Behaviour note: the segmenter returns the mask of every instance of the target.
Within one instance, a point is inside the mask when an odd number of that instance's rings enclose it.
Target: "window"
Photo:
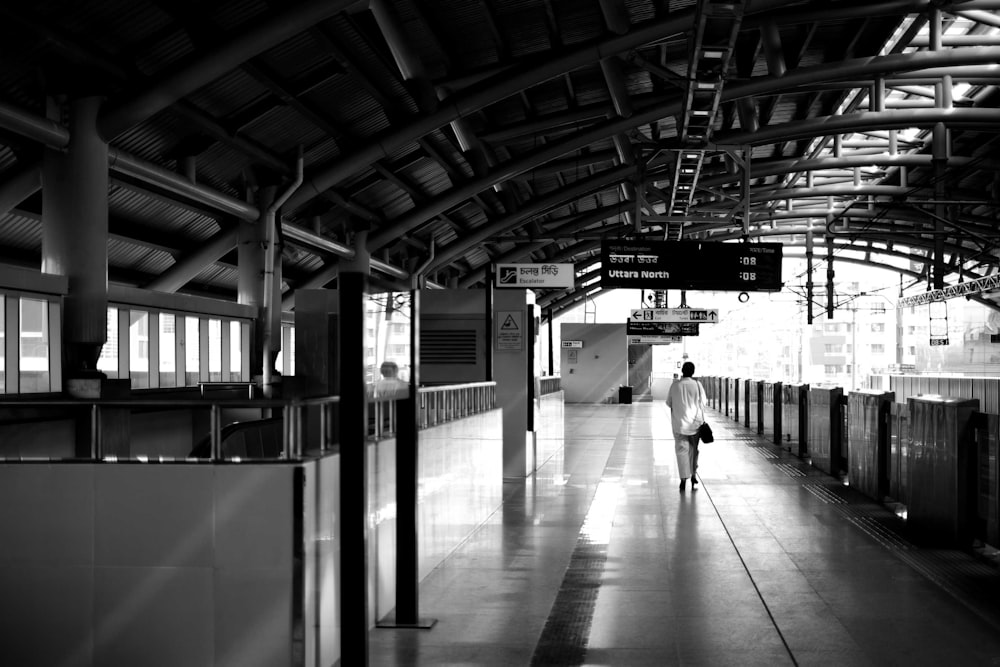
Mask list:
[[[129,374],[132,388],[146,388],[150,387],[149,378],[149,315],[146,311],[132,310],[130,314],[129,335]]]
[[[48,312],[48,301],[22,298],[20,302],[20,326],[19,359],[20,379],[19,388],[21,392],[50,392]]]
[[[222,322],[218,319],[209,319],[208,322],[208,374],[209,381],[216,382],[222,381]]]
[[[97,365],[98,370],[106,374],[108,378],[114,379],[119,377],[118,352],[118,308],[109,308],[107,318],[107,339],[102,349]]]
[[[843,353],[843,344],[824,344],[824,351],[827,353]]]
[[[6,297],[0,294],[0,393],[5,393],[7,388],[6,379],[6,320],[5,316],[6,310]]]
[[[834,375],[839,373],[841,367],[838,365],[834,365],[828,364],[824,366],[824,371],[826,375]]]
[[[836,332],[840,331],[841,324],[837,323],[824,323],[823,328],[825,332]]]
[[[189,316],[184,318],[185,326],[185,338],[184,342],[185,358],[185,386],[196,386],[200,380],[200,322],[199,318]]]
[[[282,371],[283,375],[291,376],[295,376],[295,356],[294,352],[295,338],[295,328],[291,325],[283,325],[281,330],[282,332],[282,355],[286,361],[285,370]]]
[[[909,346],[907,349],[908,354],[912,356],[916,356],[916,347],[914,346]]]
[[[229,369],[230,368],[228,381],[242,381],[242,328],[240,323],[236,321],[229,321],[230,336],[229,339],[230,361]]]
[[[884,344],[871,344],[871,352],[874,354],[885,354],[885,348]]]
[[[176,365],[176,316],[169,313],[160,313],[159,318],[158,346],[159,354],[159,379],[160,387],[173,387],[177,386]]]
[[[885,331],[885,323],[871,323],[871,331],[876,333]]]

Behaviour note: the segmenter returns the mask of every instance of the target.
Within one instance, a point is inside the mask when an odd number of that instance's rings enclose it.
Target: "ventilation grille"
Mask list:
[[[476,365],[478,361],[476,338],[476,331],[472,329],[451,329],[447,330],[420,330],[420,358],[421,364],[445,364]]]

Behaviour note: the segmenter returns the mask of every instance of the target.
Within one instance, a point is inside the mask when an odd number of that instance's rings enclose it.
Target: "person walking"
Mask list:
[[[679,491],[685,491],[687,479],[691,478],[692,490],[697,484],[696,473],[698,465],[699,428],[705,421],[704,406],[707,402],[707,396],[700,382],[694,379],[695,365],[689,361],[682,365],[682,377],[671,384],[665,404],[671,409],[671,424],[675,442],[675,449],[680,480]]]

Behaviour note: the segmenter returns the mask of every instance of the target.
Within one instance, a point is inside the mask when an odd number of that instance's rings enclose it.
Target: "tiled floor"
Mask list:
[[[532,479],[508,486],[505,507],[422,582],[420,615],[438,620],[431,630],[374,629],[370,634],[369,664],[381,666],[644,665],[1000,665],[1000,573],[967,553],[918,550],[899,536],[900,521],[889,512],[725,418],[714,414],[715,443],[701,445],[700,488],[679,492],[668,411],[662,402],[565,406],[565,449]]]

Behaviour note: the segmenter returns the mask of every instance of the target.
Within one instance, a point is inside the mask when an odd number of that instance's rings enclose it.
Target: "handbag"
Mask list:
[[[703,422],[699,427],[698,431],[698,435],[701,441],[707,443],[712,443],[714,440],[714,436],[711,428],[707,422]]]

